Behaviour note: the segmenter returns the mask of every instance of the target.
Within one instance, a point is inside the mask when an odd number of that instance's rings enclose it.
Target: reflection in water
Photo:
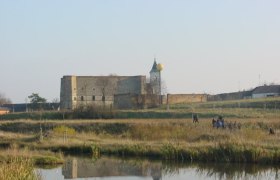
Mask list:
[[[201,175],[203,176],[212,177],[215,179],[263,179],[261,178],[270,179],[279,179],[278,169],[279,167],[264,166],[253,164],[216,164],[211,166],[206,164],[207,165],[199,164],[197,167],[196,173]]]
[[[128,176],[151,177],[155,180],[161,180],[162,174],[161,169],[163,164],[159,163],[152,163],[148,161],[143,161],[139,162],[126,160],[107,158],[101,158],[94,161],[90,159],[71,158],[67,159],[63,167],[62,172],[64,178],[69,179],[79,178],[98,177],[107,177]]]
[[[136,177],[139,179],[151,179],[155,180],[168,179],[216,179],[279,179],[278,166],[263,166],[251,164],[214,164],[200,163],[196,164],[190,163],[176,163],[156,161],[129,159],[122,159],[106,157],[99,158],[101,159],[77,158],[69,158],[66,160],[62,170],[60,168],[55,171],[47,171],[43,172],[46,178],[44,179],[53,179],[54,176],[57,179],[74,179],[78,178],[85,179],[93,179],[97,178],[114,179],[118,177],[122,179],[129,179],[132,177]],[[54,173],[61,173],[59,175]]]

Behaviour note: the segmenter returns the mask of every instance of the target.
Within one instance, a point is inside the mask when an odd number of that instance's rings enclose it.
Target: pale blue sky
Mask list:
[[[113,73],[120,75],[148,75],[152,65],[154,56],[165,66],[162,76],[168,87],[168,93],[216,93],[237,91],[257,86],[259,82],[259,73],[263,82],[280,84],[280,0],[274,0],[116,0],[50,0],[46,1],[30,0],[0,0],[0,74],[1,80],[0,91],[17,103],[24,102],[26,97],[33,92],[37,92],[50,101],[59,97],[60,89],[60,78],[64,75],[107,75]]]

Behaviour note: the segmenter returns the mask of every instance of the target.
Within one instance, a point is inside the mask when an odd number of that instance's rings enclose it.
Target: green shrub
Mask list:
[[[115,113],[111,105],[110,107],[107,106],[100,106],[92,105],[88,105],[86,106],[80,106],[75,109],[74,110],[72,114],[75,119],[112,119],[115,117]]]
[[[75,129],[73,128],[62,125],[63,126],[58,126],[53,129],[53,132],[56,134],[62,134],[67,133],[69,135],[75,135],[76,133]]]

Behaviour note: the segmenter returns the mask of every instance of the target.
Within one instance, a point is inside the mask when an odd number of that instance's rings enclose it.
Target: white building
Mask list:
[[[265,86],[260,86],[255,88],[252,93],[252,98],[262,98],[271,97],[280,96],[280,85],[263,85]]]

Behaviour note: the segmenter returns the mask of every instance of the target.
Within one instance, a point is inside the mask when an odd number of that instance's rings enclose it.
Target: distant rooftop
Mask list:
[[[270,93],[280,93],[280,85],[266,85],[257,87],[253,90],[253,94],[257,94]]]

